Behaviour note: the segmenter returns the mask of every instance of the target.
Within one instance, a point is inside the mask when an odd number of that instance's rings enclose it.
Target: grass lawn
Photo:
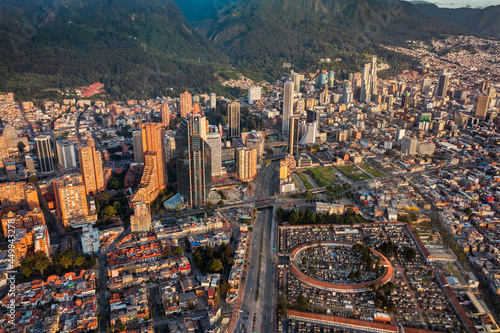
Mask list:
[[[342,171],[345,175],[354,181],[363,181],[371,179],[370,177],[361,171],[357,169],[354,165],[347,165],[343,166],[337,166],[338,169]]]
[[[368,223],[368,221],[362,217],[363,216],[357,214],[356,216],[355,214],[355,218],[357,222],[358,223]]]
[[[325,193],[330,197],[335,197],[351,188],[351,185],[347,183],[345,183],[341,185],[334,185],[330,188],[327,188],[326,192]]]
[[[306,190],[312,189],[314,188],[310,182],[309,181],[307,177],[304,173],[299,173],[298,176],[304,184],[304,185],[306,188]]]
[[[370,163],[362,163],[364,164],[360,164],[359,167],[367,172],[373,176],[378,178],[382,178],[387,176],[387,175],[383,173],[383,172],[369,164]]]
[[[311,176],[316,183],[321,187],[326,187],[334,184],[333,180],[338,180],[339,178],[335,175],[335,171],[333,168],[329,167],[325,167],[321,168],[309,169],[308,171]]]

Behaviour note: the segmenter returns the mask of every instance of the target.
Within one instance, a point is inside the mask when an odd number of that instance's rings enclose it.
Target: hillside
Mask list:
[[[425,15],[432,16],[436,17],[443,20],[458,24],[464,24],[467,20],[467,19],[480,11],[480,9],[467,7],[461,8],[443,8],[439,7],[434,4],[426,2],[414,2],[412,3],[418,11]]]
[[[474,31],[481,34],[493,37],[500,37],[500,5],[496,6],[486,7],[464,21],[465,26]]]
[[[47,88],[63,88],[87,85],[97,81],[104,83],[106,91],[114,98],[120,98],[161,94],[160,89],[172,86],[181,89],[216,84],[211,66],[226,59],[207,40],[192,29],[173,0],[65,0],[63,5],[42,11],[37,2],[26,0],[5,0],[0,3],[0,91],[14,91],[20,96],[31,96]],[[39,15],[52,10],[52,15]],[[37,26],[34,30],[29,28],[35,22]]]
[[[263,69],[272,74],[276,74],[282,62],[292,62],[296,68],[302,69],[313,66],[323,57],[341,57],[345,60],[341,66],[352,67],[365,59],[356,56],[360,53],[385,53],[378,47],[378,43],[399,43],[409,39],[426,39],[444,34],[465,31],[466,29],[449,23],[424,16],[409,3],[401,2],[390,6],[384,0],[248,0],[228,7],[213,20],[207,20],[197,26],[198,30],[203,34],[240,66],[255,69]]]

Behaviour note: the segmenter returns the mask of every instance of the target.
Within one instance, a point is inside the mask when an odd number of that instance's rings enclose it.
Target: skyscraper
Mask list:
[[[248,91],[248,102],[249,104],[253,104],[256,101],[260,101],[261,99],[261,92],[262,88],[260,87],[250,87]]]
[[[377,58],[376,56],[372,56],[371,67],[370,72],[371,90],[371,94],[374,95],[378,94],[378,90],[377,83],[378,79],[377,74]]]
[[[206,129],[206,120],[204,116],[197,114],[183,118],[179,126],[175,137],[176,145],[176,153],[177,175],[178,192],[182,195],[187,204],[191,206],[200,206],[208,203],[208,197],[212,184],[212,167],[211,150],[209,145],[201,133],[202,130]]]
[[[51,137],[46,135],[41,135],[35,138],[35,142],[41,173],[50,173],[54,171],[54,166],[52,156]]]
[[[257,149],[253,148],[244,147],[236,148],[236,166],[237,174],[236,179],[243,181],[250,181],[254,180],[257,174]]]
[[[426,78],[423,80],[422,87],[422,93],[424,93],[425,94],[429,92],[431,87],[432,81],[430,78]]]
[[[77,166],[76,160],[75,145],[66,139],[56,141],[56,147],[58,162],[63,168],[67,170],[76,168]]]
[[[170,111],[169,106],[167,102],[163,102],[161,106],[161,118],[163,126],[163,127],[168,128],[170,124]]]
[[[211,93],[210,98],[210,109],[215,109],[216,107],[216,101],[217,97],[215,93]]]
[[[230,138],[239,137],[240,135],[240,103],[238,102],[233,102],[228,105],[228,127],[229,133],[228,137]]]
[[[291,155],[297,155],[298,153],[299,136],[300,126],[300,116],[296,115],[295,115],[290,118],[289,144],[289,152],[287,152]]]
[[[137,163],[144,163],[144,157],[142,145],[142,131],[138,130],[140,131],[133,131],[133,143],[134,161]]]
[[[147,232],[151,230],[152,225],[151,220],[152,222],[151,216],[147,202],[140,201],[142,202],[134,202],[134,215],[132,215],[130,219],[131,227],[131,232]]]
[[[289,125],[291,115],[293,114],[293,110],[294,88],[294,83],[289,81],[288,81],[284,83],[283,96],[283,113],[282,132],[284,133],[288,133],[290,124]]]
[[[87,142],[87,146],[80,148],[79,152],[80,168],[83,178],[85,184],[86,194],[94,195],[101,192],[105,189],[104,179],[102,165],[102,157],[100,151],[96,150],[94,141],[91,136]]]
[[[345,104],[348,104],[353,102],[353,98],[352,83],[349,81],[344,81],[343,90],[343,100]]]
[[[192,95],[187,91],[186,91],[180,95],[180,107],[181,117],[183,118],[190,113],[191,113],[192,109]]]
[[[415,155],[417,152],[418,144],[418,140],[414,138],[406,137],[404,137],[401,142],[401,151],[403,154],[410,155]]]
[[[361,90],[360,101],[363,102],[369,103],[371,100],[371,76],[370,78],[371,65],[369,64],[365,64],[363,68]]]
[[[437,90],[437,97],[441,97],[443,98],[447,96],[449,82],[450,74],[444,73],[441,76],[440,74],[439,82]]]
[[[97,220],[97,216],[96,212],[89,209],[89,205],[87,201],[86,188],[81,175],[78,173],[73,173],[75,174],[66,175],[59,179],[53,181],[53,183],[56,200],[58,215],[64,226],[80,227],[86,224],[94,224]]]
[[[331,70],[328,74],[328,87],[330,88],[334,87],[335,79],[335,73],[332,71]]]
[[[217,132],[207,134],[206,140],[211,150],[211,161],[212,177],[219,176],[223,175],[222,174],[221,149],[222,149],[221,138],[220,134]]]
[[[162,190],[166,188],[167,184],[165,155],[164,136],[164,129],[161,123],[149,123],[141,125],[141,129],[142,147],[145,165],[140,185],[134,195],[133,202],[139,202],[143,201],[147,203],[153,201]]]
[[[476,107],[475,117],[481,120],[485,120],[486,118],[488,108],[490,101],[490,99],[488,95],[479,95]]]

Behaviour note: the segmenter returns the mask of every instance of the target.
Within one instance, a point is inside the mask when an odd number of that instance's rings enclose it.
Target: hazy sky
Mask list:
[[[500,5],[500,0],[428,0],[428,2],[430,2],[434,3],[440,7],[450,7],[448,8],[463,7],[469,5],[472,7],[484,7],[494,5]]]

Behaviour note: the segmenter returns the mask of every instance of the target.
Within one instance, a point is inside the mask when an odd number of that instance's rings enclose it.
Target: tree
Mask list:
[[[35,254],[34,261],[34,268],[37,270],[43,275],[46,268],[47,269],[50,265],[51,264],[50,260],[44,252],[38,252]]]
[[[37,183],[37,179],[36,175],[33,175],[28,178],[28,183],[36,184]]]
[[[468,207],[464,209],[464,213],[469,216],[471,216],[473,212],[471,208],[472,207]]]
[[[84,264],[85,260],[83,256],[77,256],[74,261],[74,266],[76,267],[80,267]]]
[[[24,276],[28,278],[30,277],[32,273],[32,269],[30,267],[21,265],[22,266],[21,271]]]
[[[184,252],[184,248],[182,246],[178,246],[174,248],[173,253],[177,255],[179,255],[183,253]]]
[[[226,295],[227,293],[231,289],[231,285],[226,281],[224,281],[221,286],[220,289],[221,294]]]
[[[107,206],[103,209],[102,214],[109,216],[113,215],[117,213],[117,211],[114,206],[108,205],[110,206]]]
[[[21,141],[19,141],[17,145],[18,150],[22,153],[23,153],[25,148],[26,148],[26,145]]]
[[[115,329],[119,332],[125,331],[127,328],[125,324],[119,319],[117,319],[115,325]]]
[[[223,265],[220,259],[214,259],[210,264],[208,268],[209,272],[214,273],[221,271],[223,269]]]
[[[299,311],[306,311],[308,307],[309,301],[303,295],[299,295],[297,298],[296,302],[296,306]]]

